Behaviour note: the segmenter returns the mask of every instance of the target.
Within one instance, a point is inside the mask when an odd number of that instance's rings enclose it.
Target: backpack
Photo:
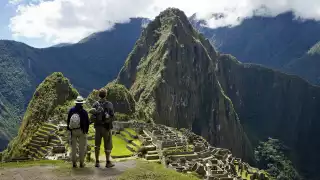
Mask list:
[[[69,128],[72,129],[79,129],[80,127],[80,117],[78,113],[74,113],[71,117],[70,119]]]
[[[108,129],[112,129],[113,128],[112,126],[112,122],[109,122],[108,119],[110,118],[109,109],[106,107],[108,102],[103,102],[103,103],[99,101],[97,101],[97,109],[101,111],[100,112],[98,116],[97,114],[96,121],[95,119],[97,125],[102,126]]]

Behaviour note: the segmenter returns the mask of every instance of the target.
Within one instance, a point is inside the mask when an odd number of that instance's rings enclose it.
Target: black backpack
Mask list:
[[[109,130],[114,128],[113,127],[112,122],[110,118],[110,110],[111,112],[110,108],[107,108],[107,103],[108,103],[107,101],[102,103],[103,102],[97,101],[98,103],[98,109],[102,109],[104,110],[98,113],[100,114],[97,114],[96,121],[96,125],[98,126],[102,126]]]

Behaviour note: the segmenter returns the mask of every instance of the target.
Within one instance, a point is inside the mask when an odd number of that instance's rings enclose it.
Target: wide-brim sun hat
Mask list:
[[[82,104],[86,103],[86,102],[82,96],[78,96],[74,102],[74,103],[78,104]]]

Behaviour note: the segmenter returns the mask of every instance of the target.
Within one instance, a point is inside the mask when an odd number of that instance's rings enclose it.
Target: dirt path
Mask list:
[[[78,168],[74,169],[69,166],[56,167],[50,166],[39,166],[19,168],[12,168],[0,169],[0,179],[3,180],[103,180],[113,180],[129,168],[134,168],[137,163],[133,160],[122,162],[115,162],[116,167],[110,168],[105,168],[101,162],[101,168],[96,168],[91,164],[87,164],[85,168]]]

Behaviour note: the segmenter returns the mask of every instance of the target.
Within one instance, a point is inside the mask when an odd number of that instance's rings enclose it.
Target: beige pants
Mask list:
[[[84,163],[85,155],[86,155],[87,141],[87,135],[83,133],[81,129],[74,129],[76,130],[72,130],[71,135],[71,146],[72,162],[75,163],[77,162],[77,150],[79,147],[79,159],[80,163]]]

